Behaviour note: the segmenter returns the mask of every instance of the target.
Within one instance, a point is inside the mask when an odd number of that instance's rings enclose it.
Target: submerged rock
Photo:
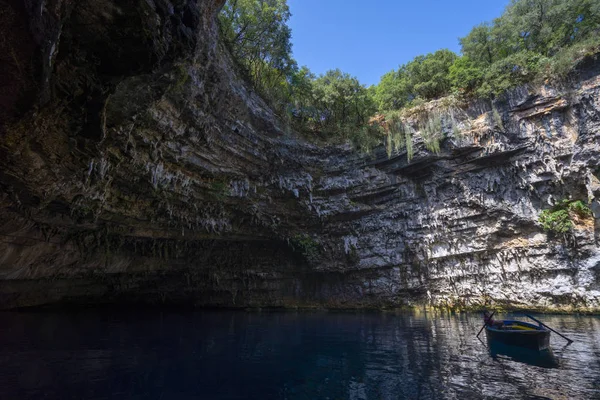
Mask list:
[[[564,199],[586,199],[598,218],[600,187],[600,79],[598,64],[583,66],[576,79],[560,88],[519,88],[493,103],[475,102],[452,116],[454,127],[442,123],[445,135],[438,153],[429,152],[417,132],[413,159],[400,150],[388,157],[381,148],[368,157],[343,146],[319,148],[299,140],[239,77],[231,57],[219,39],[215,16],[224,1],[142,1],[83,0],[8,2],[22,50],[18,55],[20,68],[6,64],[19,84],[2,99],[4,111],[0,152],[0,308],[62,303],[141,302],[243,307],[396,307],[426,305],[466,308],[488,304],[556,310],[600,311],[600,256],[596,218],[581,218],[569,235],[552,236],[538,222],[540,212]]]

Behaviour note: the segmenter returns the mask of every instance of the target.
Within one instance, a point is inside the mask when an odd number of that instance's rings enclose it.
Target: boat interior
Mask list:
[[[527,331],[534,331],[545,330],[541,327],[536,325],[521,321],[505,320],[501,326],[495,326],[491,328],[495,329],[504,330]]]

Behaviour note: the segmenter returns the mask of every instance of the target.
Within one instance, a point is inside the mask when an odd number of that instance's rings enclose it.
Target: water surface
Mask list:
[[[541,316],[545,322],[574,339],[575,343],[565,348],[564,341],[552,334],[554,364],[538,363],[524,355],[491,351],[475,337],[481,323],[479,315],[471,314],[454,315],[437,313],[400,314],[328,313],[254,313],[219,311],[127,310],[104,310],[65,312],[0,313],[0,399],[354,399],[600,399],[600,317]]]

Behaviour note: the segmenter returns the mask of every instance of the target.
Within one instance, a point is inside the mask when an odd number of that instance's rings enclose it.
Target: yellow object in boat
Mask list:
[[[505,329],[518,330],[536,330],[535,328],[527,326],[521,325],[505,325]]]

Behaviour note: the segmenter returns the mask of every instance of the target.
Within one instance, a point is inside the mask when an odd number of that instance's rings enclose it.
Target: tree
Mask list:
[[[368,122],[375,111],[373,90],[370,91],[355,78],[338,70],[332,70],[316,78],[306,66],[299,69],[291,54],[291,33],[287,23],[291,15],[286,0],[228,0],[220,14],[220,27],[222,36],[233,56],[259,92],[281,116],[286,118],[296,128],[304,132],[327,133],[327,137],[342,137],[351,139],[355,144],[361,147],[371,140]]]
[[[470,61],[476,65],[485,67],[491,65],[496,59],[494,44],[492,36],[492,28],[490,24],[481,24],[481,25],[474,27],[466,37],[459,39],[462,48],[462,52]]]
[[[475,63],[480,66],[489,66],[496,61],[519,52],[535,52],[545,56],[550,56],[554,54],[561,48],[585,39],[591,35],[600,33],[600,3],[596,0],[512,0],[501,17],[494,20],[493,24],[483,24],[476,27],[465,37],[460,39],[463,54],[467,56]]]
[[[477,90],[478,94],[483,97],[488,97],[492,95],[498,95],[513,87],[532,81],[538,74],[540,70],[540,64],[546,59],[538,53],[530,51],[521,51],[497,61],[488,68],[485,72],[483,83]]]
[[[477,25],[466,37],[460,39],[463,54],[466,59],[458,61],[452,68],[451,77],[453,87],[468,90],[476,90],[481,95],[497,94],[511,87],[531,81],[536,78],[552,78],[552,71],[559,71],[560,77],[564,78],[577,65],[577,53],[587,54],[595,51],[600,41],[600,2],[596,0],[512,0],[501,17],[494,20],[492,24]],[[563,51],[578,44],[581,51],[573,52]],[[475,88],[477,79],[481,82],[480,87]],[[483,70],[484,79],[478,78]]]
[[[471,92],[482,84],[485,71],[483,68],[479,67],[467,56],[464,56],[457,58],[449,69],[449,78],[453,89],[464,92]]]
[[[414,96],[411,91],[406,72],[404,67],[400,67],[399,71],[393,70],[385,74],[381,79],[379,83],[373,90],[373,98],[379,110],[398,110],[405,106]]]
[[[293,73],[290,80],[291,92],[289,110],[297,126],[301,129],[309,126],[314,127],[319,120],[319,112],[315,106],[314,87],[313,81],[317,78],[305,65]]]
[[[366,125],[370,117],[374,114],[375,108],[374,102],[368,92],[367,88],[363,85],[354,77],[337,69],[331,70],[320,76],[313,81],[313,98],[319,114],[318,122],[322,128],[326,130],[339,132],[347,128],[354,128]]]
[[[485,97],[497,95],[510,88],[539,79],[563,79],[569,76],[580,61],[600,51],[600,0],[512,0],[503,14],[492,22],[475,26],[468,35],[461,39],[462,57],[446,49],[419,56],[383,76],[379,84],[368,89],[355,78],[336,69],[317,77],[306,67],[299,68],[291,54],[291,32],[287,22],[291,16],[286,0],[228,0],[220,15],[220,25],[222,36],[234,57],[256,89],[270,104],[277,113],[301,131],[327,134],[327,137],[344,137],[362,145],[377,136],[368,122],[377,109],[383,114],[409,107],[417,101],[436,99],[453,91]]]
[[[430,54],[419,56],[408,63],[384,75],[375,89],[374,100],[380,112],[401,109],[417,98],[429,100],[437,98],[450,93],[452,85],[449,75],[450,68],[458,57],[455,53],[446,49],[442,49]]]
[[[224,6],[219,17],[222,36],[229,47],[235,59],[244,67],[257,88],[265,96],[279,106],[285,103],[290,94],[288,84],[291,77],[297,70],[297,65],[291,55],[291,29],[286,25],[291,15],[286,0],[230,0]]]
[[[452,65],[458,56],[450,50],[443,49],[423,56],[417,57],[406,66],[409,80],[414,96],[426,99],[434,99],[449,93],[451,88],[451,83],[449,77],[449,70]]]

